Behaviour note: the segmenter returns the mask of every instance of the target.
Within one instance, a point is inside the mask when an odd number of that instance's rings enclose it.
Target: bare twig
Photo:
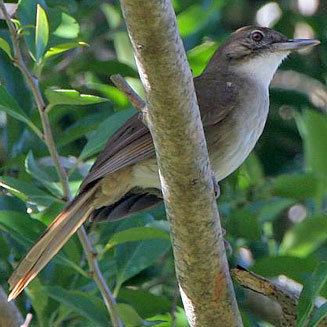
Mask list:
[[[144,100],[137,94],[127,82],[120,74],[110,75],[110,79],[115,86],[126,95],[133,106],[141,113],[142,113],[146,106],[146,104]]]
[[[24,323],[19,327],[29,327],[30,324],[32,320],[33,316],[31,313],[28,313],[26,316]]]
[[[276,88],[298,92],[303,94],[307,96],[310,100],[313,105],[318,108],[325,113],[327,113],[327,88],[324,84],[317,80],[304,74],[294,71],[291,70],[287,71],[278,71],[275,75],[270,87]]]
[[[298,294],[294,294],[294,293],[273,283],[269,280],[239,267],[231,270],[232,277],[237,281],[237,283],[243,287],[263,296],[265,296],[272,300],[280,306],[281,310],[281,315],[278,326],[287,326],[289,327],[296,326],[297,307],[298,301]],[[327,322],[327,318],[325,318],[319,326],[326,326]]]
[[[38,79],[33,75],[27,67],[22,54],[19,43],[19,36],[15,26],[12,22],[4,4],[3,0],[0,0],[0,8],[7,24],[12,41],[14,50],[14,63],[20,70],[26,81],[26,82],[32,93],[40,115],[43,129],[44,139],[56,169],[62,185],[64,196],[66,200],[72,200],[68,178],[65,170],[60,161],[60,158],[55,143],[45,104],[39,85]],[[82,244],[91,271],[94,279],[103,297],[111,318],[112,323],[114,327],[118,327],[122,326],[115,308],[115,300],[111,293],[99,268],[96,258],[95,252],[83,226],[78,231],[78,235]]]

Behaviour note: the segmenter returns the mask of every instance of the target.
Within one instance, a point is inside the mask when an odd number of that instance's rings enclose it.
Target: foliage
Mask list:
[[[264,133],[255,151],[238,171],[221,183],[222,195],[219,200],[219,206],[233,251],[229,262],[242,265],[267,277],[285,276],[301,284],[311,279],[311,286],[306,283],[299,306],[299,325],[303,326],[311,311],[314,297],[319,295],[327,297],[327,286],[321,272],[326,270],[326,264],[317,265],[327,259],[326,252],[327,118],[312,105],[306,95],[275,89],[271,93],[271,113]],[[29,55],[28,66],[39,79],[45,96],[57,146],[69,175],[71,188],[76,191],[83,177],[107,139],[134,112],[124,95],[109,83],[109,75],[117,73],[124,75],[130,84],[142,95],[142,90],[132,52],[117,1],[85,0],[20,0],[15,21],[27,46],[26,51]],[[41,124],[35,105],[20,73],[11,62],[13,50],[5,23],[1,20],[0,41],[0,234],[0,283],[7,289],[7,281],[15,265],[44,228],[63,207],[62,192],[58,177],[42,139]],[[174,319],[178,327],[187,326],[174,275],[174,267],[163,207],[121,222],[87,225],[97,249],[100,266],[110,287],[117,297],[119,313],[127,326],[171,326]],[[30,286],[17,302],[23,313],[34,311],[32,326],[107,326],[108,315],[98,290],[87,272],[87,264],[77,238],[73,237],[59,254]],[[226,36],[237,27],[255,23],[255,14],[266,2],[206,0],[174,0],[180,30],[194,75],[200,74],[213,52]],[[282,15],[273,27],[290,36],[302,26],[311,29],[323,45],[309,53],[297,54],[283,64],[282,69],[293,69],[324,82],[327,76],[326,9],[321,6],[314,14],[305,16],[291,1],[284,1],[281,7]],[[310,326],[314,326],[326,313],[326,304],[311,316]],[[244,312],[244,320],[248,325],[257,326],[260,322],[250,312]]]

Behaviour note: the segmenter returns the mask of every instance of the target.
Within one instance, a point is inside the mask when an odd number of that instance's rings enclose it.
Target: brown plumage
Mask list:
[[[291,50],[316,45],[318,41],[310,40],[289,40],[283,35],[268,28],[254,27],[245,27],[235,32],[216,52],[202,75],[194,79],[194,83],[207,142],[211,165],[218,181],[232,173],[245,159],[253,148],[263,130],[269,108],[268,86],[278,66]],[[16,268],[9,281],[11,289],[9,300],[15,298],[63,246],[70,237],[90,215],[94,219],[118,219],[158,204],[161,200],[160,186],[153,142],[150,133],[136,114],[126,122],[109,140],[80,187],[79,193],[75,198],[53,222]]]

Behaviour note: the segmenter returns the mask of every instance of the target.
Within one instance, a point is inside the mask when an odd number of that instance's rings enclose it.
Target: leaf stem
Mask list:
[[[9,30],[12,41],[14,52],[14,57],[13,62],[20,70],[25,79],[28,86],[32,93],[40,115],[43,129],[44,139],[59,176],[65,199],[69,201],[73,199],[70,190],[68,178],[65,170],[60,161],[60,159],[53,136],[52,130],[48,115],[47,108],[40,89],[38,80],[30,71],[27,67],[22,54],[19,43],[19,35],[15,26],[11,20],[3,0],[0,0],[0,9],[2,12]],[[78,235],[86,256],[90,269],[92,272],[92,276],[100,291],[111,318],[112,325],[115,327],[122,327],[123,325],[119,318],[118,314],[115,307],[115,299],[111,293],[99,268],[96,258],[96,253],[89,238],[83,226],[78,231]]]

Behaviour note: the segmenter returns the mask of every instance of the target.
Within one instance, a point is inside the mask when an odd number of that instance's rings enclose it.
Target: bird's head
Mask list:
[[[218,50],[216,54],[208,66],[209,71],[217,64],[221,66],[228,67],[228,69],[240,74],[256,79],[258,82],[268,86],[274,74],[284,58],[288,56],[291,51],[299,50],[314,46],[320,43],[317,39],[289,39],[282,34],[269,28],[253,26],[246,26],[235,31]]]

